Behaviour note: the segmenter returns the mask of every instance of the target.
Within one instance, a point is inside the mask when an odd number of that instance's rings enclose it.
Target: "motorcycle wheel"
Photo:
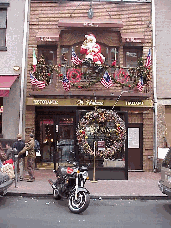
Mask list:
[[[60,200],[61,198],[62,197],[58,194],[57,194],[55,189],[53,189],[53,198],[56,200]]]
[[[75,193],[73,192],[69,197],[68,202],[68,206],[71,212],[77,214],[81,213],[85,211],[89,205],[90,201],[90,195],[88,193],[82,192],[78,192],[78,196],[76,201],[75,197]]]

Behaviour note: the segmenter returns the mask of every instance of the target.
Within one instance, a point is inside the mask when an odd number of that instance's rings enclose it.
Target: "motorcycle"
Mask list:
[[[74,167],[71,167],[59,166],[57,170],[53,170],[56,174],[57,179],[54,183],[50,178],[48,181],[51,186],[53,190],[53,195],[54,199],[68,198],[68,204],[69,210],[73,213],[77,214],[81,213],[86,210],[89,205],[90,201],[90,194],[88,190],[84,187],[85,184],[87,179],[89,179],[88,174],[88,167],[84,166],[79,166],[78,162],[73,162]],[[72,162],[66,161],[70,164]]]

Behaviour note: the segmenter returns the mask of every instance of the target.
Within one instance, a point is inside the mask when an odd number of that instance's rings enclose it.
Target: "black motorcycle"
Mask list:
[[[88,178],[88,167],[83,166],[79,166],[79,164],[75,162],[73,163],[74,167],[71,167],[59,166],[57,170],[54,171],[56,174],[57,179],[54,183],[50,178],[48,181],[53,189],[53,196],[55,199],[66,198],[68,199],[68,206],[71,212],[77,214],[78,214],[86,210],[89,205],[90,201],[90,195],[89,191],[85,188],[84,187],[85,183]]]

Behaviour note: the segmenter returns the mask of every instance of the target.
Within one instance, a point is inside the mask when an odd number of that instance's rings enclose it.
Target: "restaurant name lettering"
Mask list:
[[[41,99],[43,100],[39,99],[34,99],[36,100],[33,100],[34,105],[58,105],[58,100],[52,99]]]
[[[96,101],[91,100],[87,100],[85,101],[81,100],[77,100],[77,104],[80,105],[85,105],[92,106],[90,105],[95,106],[103,106],[104,104],[104,102],[97,101],[95,100]]]
[[[125,41],[128,42],[141,43],[143,41],[141,39],[131,38],[126,38]]]
[[[142,101],[133,101],[127,102],[126,100],[126,105],[129,106],[140,106],[144,105],[144,102]]]
[[[98,24],[90,23],[84,23],[83,25],[86,27],[98,27],[99,25]]]
[[[57,41],[57,38],[55,37],[39,37],[37,38],[41,41]]]

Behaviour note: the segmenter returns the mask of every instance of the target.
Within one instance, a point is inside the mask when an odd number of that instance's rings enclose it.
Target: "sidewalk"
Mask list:
[[[128,180],[98,180],[97,183],[92,183],[91,181],[87,181],[85,186],[90,192],[92,198],[126,198],[130,199],[146,197],[147,198],[152,197],[159,198],[168,197],[162,193],[158,187],[158,182],[160,179],[160,173],[146,172],[128,172]],[[15,187],[15,181],[12,185],[8,190],[7,195],[40,196],[52,196],[52,189],[49,183],[48,184],[48,179],[55,180],[55,175],[52,170],[46,170],[40,169],[35,171],[36,182],[17,181],[17,187]]]

